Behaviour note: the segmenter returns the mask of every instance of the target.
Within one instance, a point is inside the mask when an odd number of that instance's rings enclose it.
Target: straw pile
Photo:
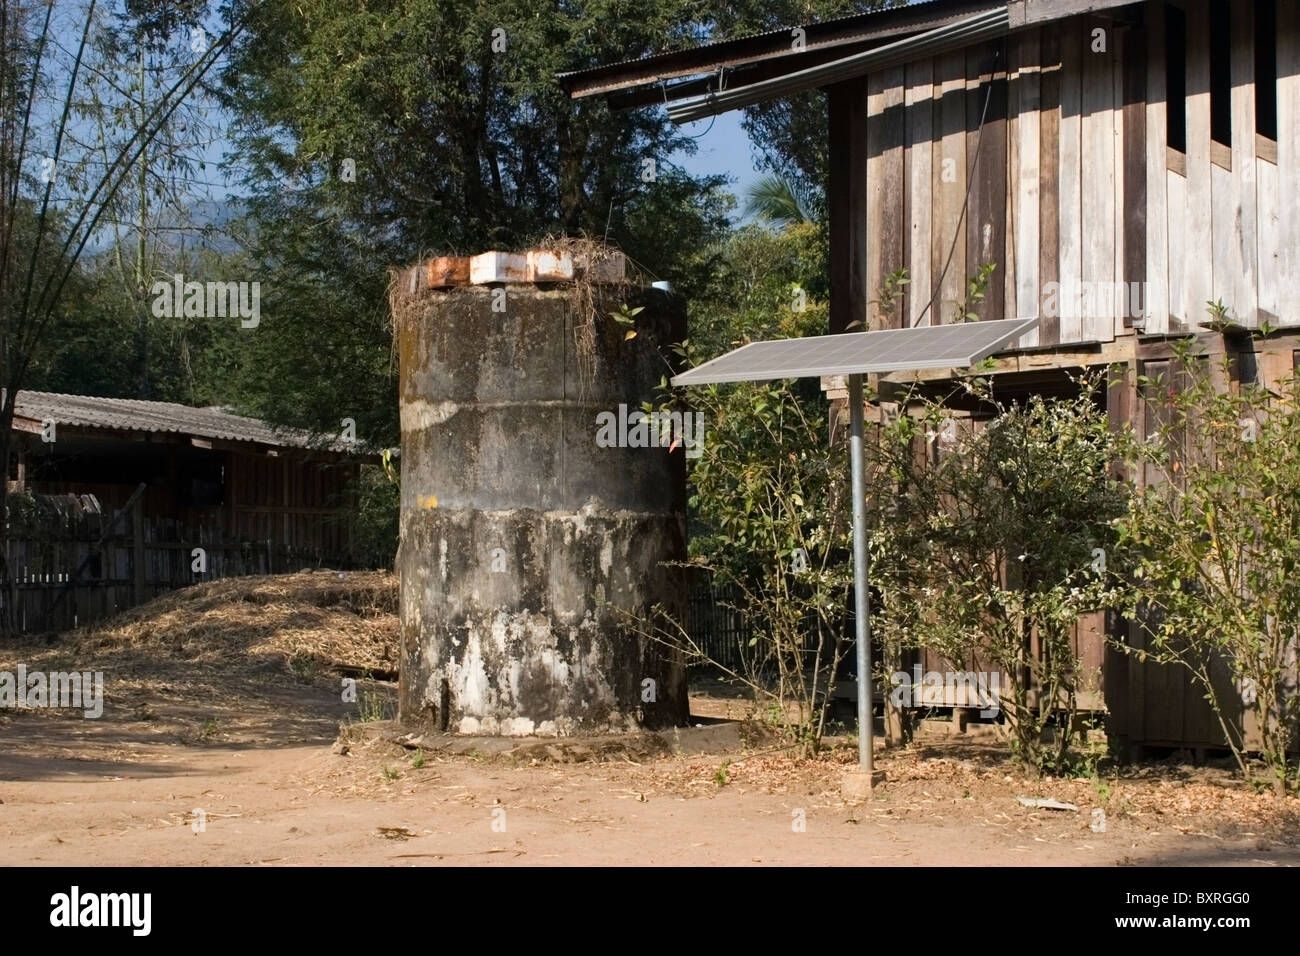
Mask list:
[[[339,673],[394,672],[398,665],[397,578],[389,572],[343,572],[319,571],[282,575],[226,578],[171,592],[105,621],[66,634],[53,651],[84,669],[102,668],[118,676],[156,674],[176,668],[193,677],[204,671],[229,677],[251,673],[300,679]]]

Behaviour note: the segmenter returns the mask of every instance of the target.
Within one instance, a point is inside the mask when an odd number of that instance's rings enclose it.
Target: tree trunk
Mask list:
[[[14,406],[17,392],[0,389],[0,399],[4,400],[0,411],[0,462],[3,462],[4,480],[3,491],[0,495],[0,596],[3,600],[3,607],[0,611],[0,634],[11,636],[16,633],[17,623],[14,611],[15,583],[9,561],[8,485],[9,463],[13,445],[12,423]],[[0,368],[6,367],[8,363],[4,361]]]

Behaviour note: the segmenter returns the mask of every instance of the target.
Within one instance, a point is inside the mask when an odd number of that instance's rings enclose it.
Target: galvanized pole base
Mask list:
[[[873,713],[870,647],[870,608],[868,584],[868,560],[866,523],[863,383],[861,374],[849,375],[851,487],[855,606],[858,730],[860,768],[867,776],[869,787],[873,772]]]

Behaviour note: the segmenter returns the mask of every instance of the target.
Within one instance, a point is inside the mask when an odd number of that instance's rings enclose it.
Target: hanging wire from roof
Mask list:
[[[963,202],[954,231],[954,235],[944,267],[934,284],[934,291],[926,306],[911,323],[910,327],[918,327],[920,322],[930,312],[942,290],[943,282],[951,267],[958,239],[963,235],[964,224],[968,211],[971,192],[975,179],[973,174],[978,167],[985,123],[995,81],[991,74],[979,123],[976,132],[976,144],[975,153],[967,177],[967,186]],[[993,73],[1001,57],[1002,52],[1000,48],[995,52]]]
[[[725,90],[726,79],[725,75],[726,65],[719,65],[717,72],[718,90],[711,90],[706,94],[710,101],[719,93]],[[709,133],[715,124],[718,113],[714,112],[710,117],[709,126],[701,133],[693,136],[686,134],[682,134],[687,138],[694,140],[700,139]],[[664,106],[666,110],[670,107],[667,95],[667,82],[661,78],[660,82],[664,97]]]

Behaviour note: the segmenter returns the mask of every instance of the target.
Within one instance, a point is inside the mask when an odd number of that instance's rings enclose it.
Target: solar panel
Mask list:
[[[842,334],[751,343],[672,378],[672,385],[688,385],[866,373],[878,373],[937,368],[966,368],[987,357],[1037,326],[1037,317]]]

